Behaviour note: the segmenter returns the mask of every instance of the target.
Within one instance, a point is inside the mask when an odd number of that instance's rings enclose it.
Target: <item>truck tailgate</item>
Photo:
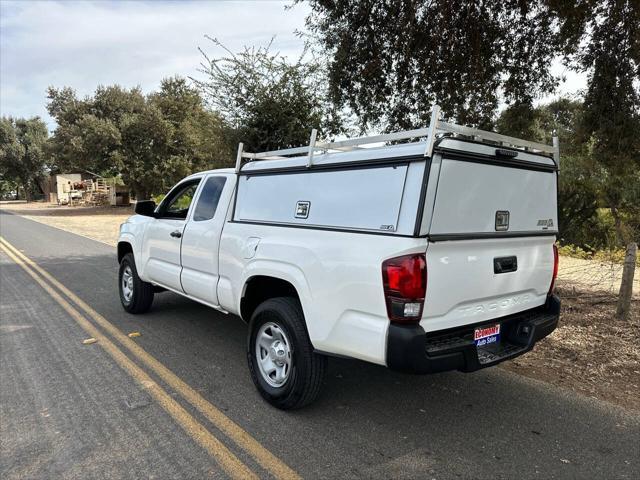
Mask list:
[[[487,321],[539,306],[545,302],[553,273],[554,261],[553,246],[557,221],[556,172],[546,168],[492,164],[444,157],[441,163],[429,235],[430,240],[427,250],[427,266],[428,276],[427,291],[421,324],[427,332]]]

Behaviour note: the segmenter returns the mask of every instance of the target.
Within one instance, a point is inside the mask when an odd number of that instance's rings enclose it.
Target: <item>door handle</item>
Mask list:
[[[181,238],[182,234],[180,231],[177,230],[172,232],[171,231],[170,235],[175,238]]]

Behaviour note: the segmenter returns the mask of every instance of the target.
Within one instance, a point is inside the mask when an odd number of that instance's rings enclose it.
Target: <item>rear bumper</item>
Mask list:
[[[547,336],[557,327],[560,311],[560,299],[554,295],[549,297],[545,305],[494,320],[447,330],[426,333],[420,325],[406,326],[393,324],[389,326],[387,341],[387,367],[396,370],[417,373],[432,373],[450,370],[469,372],[484,368],[521,355],[531,350],[537,341]],[[473,338],[473,333],[475,328],[500,322],[501,328],[500,342],[489,347],[476,348]]]

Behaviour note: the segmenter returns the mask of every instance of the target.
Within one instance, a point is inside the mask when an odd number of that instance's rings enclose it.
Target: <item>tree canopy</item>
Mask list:
[[[39,190],[39,183],[45,174],[45,169],[47,162],[46,145],[48,134],[46,125],[40,118],[36,117],[29,119],[18,119],[10,117],[1,117],[0,122],[0,178],[4,183],[1,189],[6,190],[22,188],[27,200],[31,199],[32,195]]]
[[[230,127],[229,135],[231,139],[244,142],[247,151],[260,151],[299,146],[308,143],[311,129],[318,128],[325,136],[340,131],[342,123],[338,110],[330,103],[320,63],[313,58],[306,60],[304,55],[293,63],[278,53],[272,53],[270,44],[265,47],[247,47],[238,53],[233,53],[216,40],[209,38],[217,47],[225,49],[227,56],[212,59],[202,50],[203,60],[200,71],[205,75],[205,80],[194,80],[211,106],[222,115]]]
[[[640,224],[640,2],[629,0],[575,0],[566,2],[550,1],[551,9],[560,20],[560,34],[566,58],[578,69],[588,74],[588,86],[584,98],[584,111],[578,140],[589,146],[589,152],[599,172],[600,186],[606,205],[610,208],[615,221],[619,244],[628,242],[640,233],[635,226]]]
[[[513,105],[502,112],[496,122],[496,129],[500,133],[550,144],[554,131],[558,135],[561,147],[561,174],[559,178],[558,207],[559,227],[563,240],[582,245],[588,244],[593,247],[603,247],[608,246],[607,234],[597,225],[597,214],[600,203],[598,188],[597,174],[585,144],[579,141],[579,131],[581,127],[584,110],[582,102],[563,98],[534,108],[526,105]]]
[[[230,162],[231,154],[223,135],[222,119],[216,114],[207,110],[199,93],[182,78],[164,78],[158,91],[145,96],[139,88],[125,89],[117,85],[97,88],[94,95],[80,100],[71,88],[58,89],[50,88],[48,92],[48,111],[58,124],[51,141],[51,150],[59,169],[81,169],[104,175],[121,175],[124,182],[132,187],[139,199],[165,191],[179,179],[195,171],[224,166]]]
[[[433,102],[440,104],[445,115],[461,123],[483,127],[490,126],[502,95],[508,102],[530,103],[536,95],[552,91],[556,82],[549,69],[554,52],[552,20],[538,3],[509,0],[427,2],[399,0],[311,0],[312,13],[307,17],[307,25],[317,41],[329,56],[328,82],[333,102],[352,108],[363,126],[381,126],[388,129],[404,129],[425,125]]]

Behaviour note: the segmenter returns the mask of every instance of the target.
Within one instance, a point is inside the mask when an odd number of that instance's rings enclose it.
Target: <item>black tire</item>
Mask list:
[[[287,410],[300,408],[314,401],[319,395],[324,379],[327,363],[327,357],[314,352],[306,329],[304,317],[300,303],[297,299],[289,297],[280,297],[267,300],[258,306],[251,318],[247,348],[247,353],[249,368],[253,382],[264,399],[277,408]],[[262,326],[268,323],[277,325],[284,333],[289,343],[291,364],[288,376],[282,385],[276,387],[268,383],[263,376],[256,350],[257,336]]]
[[[134,258],[132,253],[128,253],[122,259],[120,263],[119,274],[118,278],[120,299],[123,307],[127,312],[134,314],[139,314],[147,312],[151,306],[154,296],[154,288],[152,284],[142,281],[138,275],[135,264]],[[131,281],[132,293],[125,293],[123,279],[127,269],[131,277]]]

